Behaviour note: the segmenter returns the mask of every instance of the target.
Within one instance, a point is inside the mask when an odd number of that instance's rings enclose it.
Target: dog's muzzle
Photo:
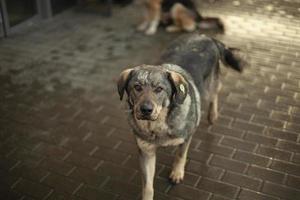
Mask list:
[[[154,102],[147,100],[146,101],[142,101],[142,102],[134,106],[134,114],[136,119],[139,120],[146,120],[155,121],[157,119],[158,115],[157,104],[156,106]]]
[[[153,116],[152,116],[154,111],[154,107],[153,103],[149,101],[146,101],[142,103],[139,107],[139,117],[137,117],[141,120],[153,120]]]

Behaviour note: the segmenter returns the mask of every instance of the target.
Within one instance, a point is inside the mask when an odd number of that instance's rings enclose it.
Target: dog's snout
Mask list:
[[[143,115],[150,115],[153,111],[153,107],[154,107],[152,103],[150,102],[146,102],[144,103],[140,106],[140,110]]]

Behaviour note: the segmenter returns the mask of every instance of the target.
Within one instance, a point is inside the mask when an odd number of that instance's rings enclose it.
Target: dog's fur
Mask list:
[[[144,19],[142,23],[138,26],[138,30],[144,32],[148,35],[152,35],[156,33],[157,28],[160,23],[166,26],[166,30],[169,32],[174,32],[183,31],[190,32],[195,31],[197,27],[210,29],[215,28],[222,32],[224,31],[224,27],[222,22],[218,18],[208,17],[205,18],[200,15],[197,10],[193,0],[144,0],[146,11],[144,15]]]
[[[153,189],[153,180],[155,172],[155,151],[160,146],[179,145],[170,177],[174,183],[178,183],[183,179],[187,153],[192,137],[200,121],[200,94],[205,96],[209,103],[208,120],[212,123],[218,117],[218,92],[220,88],[219,75],[220,70],[219,61],[221,61],[224,65],[240,72],[243,70],[243,63],[238,54],[238,50],[226,48],[221,42],[203,35],[192,34],[180,38],[171,44],[164,53],[158,65],[143,65],[123,71],[120,76],[118,83],[118,89],[121,101],[126,91],[128,106],[131,111],[128,116],[130,124],[136,137],[137,144],[139,148],[140,163],[143,175],[143,200],[152,200],[154,192]]]

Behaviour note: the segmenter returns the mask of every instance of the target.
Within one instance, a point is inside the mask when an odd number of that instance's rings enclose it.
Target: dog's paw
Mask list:
[[[181,28],[177,26],[173,25],[168,26],[166,27],[166,31],[171,33],[176,32],[182,31],[181,30]]]
[[[146,30],[145,33],[147,35],[154,35],[156,32],[156,30],[152,28],[150,28]]]
[[[145,23],[141,23],[138,27],[137,25],[137,31],[138,31],[142,32],[146,30],[148,26],[148,23],[144,22]]]
[[[143,195],[142,200],[153,200],[154,192],[153,188],[145,188],[144,191]]]
[[[172,171],[169,177],[170,181],[174,184],[179,184],[182,180],[183,182],[184,174],[184,170],[175,169],[173,170]]]

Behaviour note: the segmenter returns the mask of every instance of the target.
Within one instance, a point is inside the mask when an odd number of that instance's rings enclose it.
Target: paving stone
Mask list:
[[[252,131],[253,132],[258,133],[262,133],[264,129],[264,126],[256,124],[245,122],[240,120],[236,120],[233,124],[232,126],[235,128],[242,130]]]
[[[103,188],[107,191],[112,192],[116,192],[121,195],[127,196],[129,198],[135,198],[141,191],[141,187],[121,181],[110,180]]]
[[[279,150],[277,149],[264,146],[260,145],[256,151],[256,153],[262,155],[267,156],[271,158],[275,158],[276,159],[289,161],[292,155],[292,153],[290,152]]]
[[[295,189],[280,185],[268,182],[265,182],[264,186],[263,187],[262,191],[268,194],[275,196],[275,195],[280,197],[283,198],[292,200],[296,198],[296,200],[299,196],[300,191]]]
[[[57,192],[63,194],[73,194],[75,193],[77,188],[80,186],[80,182],[77,182],[71,179],[64,176],[53,174],[51,174],[45,178],[42,182],[43,184],[48,186],[48,187],[52,188]]]
[[[285,162],[277,160],[273,160],[272,165],[271,163],[271,168],[276,170],[280,171],[293,175],[300,176],[300,166],[299,164],[295,164],[287,162]]]
[[[222,179],[222,181],[235,185],[240,186],[244,188],[247,188],[252,190],[257,191],[260,189],[262,182],[262,180],[240,174],[231,172],[227,171]]]
[[[269,136],[282,139],[284,140],[296,142],[298,137],[298,134],[296,133],[290,132],[283,130],[271,128],[267,130],[266,135]]]
[[[96,158],[94,158],[88,155],[84,154],[77,153],[73,153],[68,157],[66,158],[65,162],[75,166],[87,168],[93,169],[93,168],[97,167],[97,166],[100,162],[100,160]]]
[[[102,164],[101,164],[100,168],[97,170],[100,175],[105,176],[109,176],[113,178],[114,179],[124,180],[128,181],[129,179],[133,177],[137,170],[136,169],[132,169],[121,166],[119,165],[121,164],[115,164],[107,162],[106,162]]]
[[[237,160],[247,162],[247,163],[256,165],[260,166],[267,167],[267,166],[269,162],[270,158],[268,158],[268,157],[255,154],[243,151],[241,151],[237,150],[233,158]]]
[[[34,198],[41,199],[45,197],[51,192],[51,188],[46,186],[42,185],[39,183],[32,182],[25,179],[23,179],[19,181],[13,189],[19,193],[34,197]]]
[[[214,155],[210,162],[211,165],[219,167],[225,169],[230,170],[232,171],[241,173],[246,169],[247,165],[246,163],[235,160],[230,159],[216,155]]]
[[[99,187],[106,179],[106,177],[105,176],[101,176],[100,174],[93,170],[86,168],[77,167],[69,176],[72,179],[80,182],[93,187]]]
[[[246,151],[252,152],[256,146],[256,144],[255,143],[251,143],[244,140],[235,139],[235,138],[224,137],[224,138],[221,142],[221,144],[237,149],[240,149]]]
[[[179,187],[173,187],[169,192],[169,194],[173,196],[177,196],[182,198],[191,200],[199,198],[200,199],[208,199],[209,195],[209,193],[195,188],[189,187],[182,185],[177,186]]]
[[[243,137],[244,133],[244,131],[236,129],[230,128],[226,126],[222,126],[214,125],[213,127],[212,125],[211,131],[215,133],[218,133],[222,135],[226,135],[239,138]]]
[[[231,199],[223,196],[217,195],[214,194],[211,198],[210,200],[228,200]]]
[[[264,135],[257,134],[252,132],[248,132],[245,137],[245,140],[258,143],[259,144],[263,144],[267,146],[274,146],[276,145],[278,141],[277,142],[277,138],[264,136]]]
[[[260,192],[256,192],[251,190],[243,189],[240,193],[238,198],[242,200],[251,200],[255,199],[266,200],[274,200],[279,198],[277,198],[273,197],[269,195],[264,194]]]
[[[195,161],[190,161],[189,163],[188,161],[186,168],[187,172],[189,172],[200,175],[200,176],[213,178],[214,179],[218,179],[223,172],[224,171],[220,168],[209,166],[208,166],[205,164],[200,163]]]
[[[257,166],[250,166],[247,172],[248,175],[251,176],[261,179],[266,180],[268,180],[272,182],[278,183],[282,183],[284,179],[285,176],[283,172],[279,171],[277,171],[270,169]]]
[[[293,152],[300,153],[300,144],[298,143],[286,141],[280,140],[277,145],[278,148],[288,151]]]
[[[50,159],[49,160],[45,160],[40,163],[39,167],[43,168],[41,169],[50,170],[48,171],[53,172],[58,174],[65,175],[69,173],[72,169],[74,167],[70,164],[60,160]]]
[[[237,118],[238,118],[245,121],[249,121],[251,118],[251,114],[253,113],[249,114],[245,113],[232,110],[226,109],[222,109],[220,113],[223,115],[230,117]]]
[[[232,154],[233,150],[234,149],[226,146],[224,146],[218,145],[207,142],[201,142],[199,146],[198,147],[199,150],[208,152],[221,155],[224,156],[230,156]]]
[[[198,185],[198,188],[212,192],[229,198],[235,198],[239,189],[238,188],[238,187],[233,185],[221,182],[217,182],[217,181],[205,178],[201,180]]]
[[[107,192],[102,190],[100,190],[96,188],[85,186],[84,186],[75,194],[84,199],[98,200],[99,198],[107,200],[115,200],[117,196],[112,193]]]

